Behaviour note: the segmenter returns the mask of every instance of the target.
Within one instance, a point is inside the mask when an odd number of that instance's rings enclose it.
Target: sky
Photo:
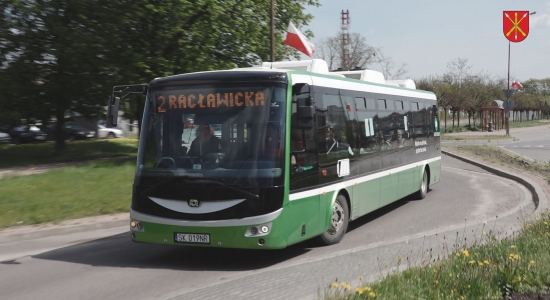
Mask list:
[[[531,78],[538,79],[550,78],[550,0],[386,0],[382,1],[370,0],[320,0],[321,7],[306,7],[306,11],[315,17],[309,24],[302,27],[303,32],[308,29],[315,33],[311,41],[315,44],[329,37],[335,36],[340,30],[342,10],[349,10],[351,22],[349,29],[349,33],[358,33],[366,38],[368,44],[381,49],[383,54],[392,58],[398,64],[407,63],[408,77],[414,79],[441,75],[447,71],[450,62],[459,58],[465,58],[472,73],[483,72],[493,77],[506,78],[508,73],[508,49],[509,43],[503,32],[503,11],[528,11],[537,13],[529,17],[529,33],[524,41],[510,44],[510,77],[516,80],[523,81]],[[376,69],[376,65],[370,65],[368,69]]]

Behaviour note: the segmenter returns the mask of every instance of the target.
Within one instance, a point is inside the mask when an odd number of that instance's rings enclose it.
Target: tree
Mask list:
[[[397,65],[391,57],[386,57],[382,52],[379,47],[376,51],[376,63],[379,64],[380,70],[383,74],[386,79],[390,80],[403,78],[407,75],[408,71],[406,68],[407,64],[402,62],[401,65]]]
[[[357,33],[351,33],[349,40],[349,47],[346,51],[342,44],[343,33],[339,32],[336,37],[330,37],[323,40],[317,44],[317,50],[314,56],[325,60],[330,70],[343,69],[341,70],[365,69],[371,65],[373,69],[377,69],[383,73],[384,77],[389,80],[403,78],[408,72],[406,69],[406,64],[397,65],[391,57],[386,57],[380,48],[376,48],[371,46],[367,43],[366,38]],[[348,60],[344,59],[345,53],[348,53]]]
[[[268,59],[270,52],[269,0],[200,0],[194,1],[130,0],[0,0],[0,6],[4,8],[0,24],[0,59],[2,68],[1,83],[9,88],[0,99],[0,103],[8,103],[25,118],[34,117],[46,119],[53,115],[56,119],[56,148],[60,151],[65,147],[62,132],[65,113],[69,108],[96,117],[106,103],[112,85],[150,82],[153,78],[181,73],[249,66]],[[279,0],[276,9],[276,57],[280,59],[298,55],[295,50],[283,45],[282,41],[290,19],[299,26],[311,20],[313,16],[303,13],[304,5],[319,5],[317,0]],[[130,107],[133,118],[139,120],[142,114],[143,102],[138,102]]]
[[[4,8],[0,37],[0,58],[6,75],[1,77],[3,86],[9,86],[5,97],[22,116],[48,119],[52,114],[56,119],[56,148],[59,152],[64,148],[63,127],[66,111],[72,108],[89,115],[97,112],[98,96],[104,83],[101,76],[105,50],[102,46],[105,36],[101,35],[101,18],[106,15],[104,1],[79,1],[75,0],[63,1],[41,1],[25,0],[13,1],[1,0],[0,6]]]
[[[320,58],[326,61],[330,70],[334,70],[340,68],[344,70],[348,70],[356,68],[364,69],[369,65],[376,62],[376,55],[377,49],[367,44],[366,38],[357,33],[350,34],[348,59],[346,60],[344,56],[345,50],[342,45],[342,37],[343,33],[339,32],[336,36],[327,38],[318,43],[315,57]]]

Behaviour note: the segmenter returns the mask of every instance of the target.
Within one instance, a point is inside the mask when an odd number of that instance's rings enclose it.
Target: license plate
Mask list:
[[[174,241],[177,243],[201,244],[210,244],[210,235],[208,234],[204,234],[184,233],[174,233]]]

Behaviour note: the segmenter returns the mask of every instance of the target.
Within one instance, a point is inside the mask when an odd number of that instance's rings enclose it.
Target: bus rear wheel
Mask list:
[[[424,170],[422,180],[421,186],[419,190],[414,194],[414,198],[418,199],[419,200],[424,199],[427,193],[428,187],[428,178],[426,170]]]
[[[349,210],[346,198],[342,195],[338,195],[334,203],[332,210],[331,224],[329,229],[325,232],[319,236],[319,241],[324,245],[330,245],[335,244],[340,242],[346,233],[349,221]]]

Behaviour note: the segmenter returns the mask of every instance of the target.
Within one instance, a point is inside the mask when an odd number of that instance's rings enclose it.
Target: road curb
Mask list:
[[[522,176],[518,174],[513,174],[501,169],[470,159],[449,151],[441,149],[441,152],[451,157],[461,160],[465,162],[481,168],[485,170],[498,176],[513,180],[523,185],[532,193],[533,197],[533,201],[535,205],[535,213],[540,214],[547,211],[548,207],[548,199],[546,194],[538,184],[529,179]]]
[[[47,228],[41,228],[38,226],[27,226],[23,228],[10,228],[0,232],[0,244],[18,241],[37,239],[47,237],[75,233],[92,231],[109,229],[127,226],[129,230],[129,214],[118,214],[120,215],[108,216],[101,216],[81,219],[69,220],[72,224],[50,225],[53,227]],[[110,218],[109,220],[93,221],[94,218]]]

